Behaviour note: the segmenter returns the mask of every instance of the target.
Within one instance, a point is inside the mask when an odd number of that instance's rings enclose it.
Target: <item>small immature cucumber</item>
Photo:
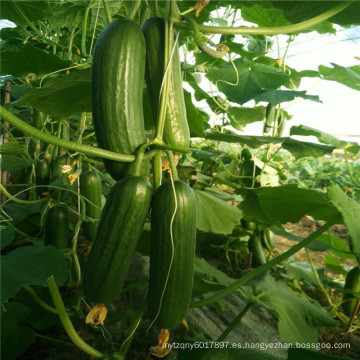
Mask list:
[[[152,203],[151,234],[150,273],[149,284],[149,310],[151,320],[162,329],[170,329],[180,324],[185,317],[191,297],[192,290],[195,254],[196,230],[196,198],[191,188],[184,182],[178,180],[174,182],[177,202],[176,212],[174,217],[175,199],[172,183],[167,182],[160,186],[156,192]]]
[[[262,245],[261,232],[260,234],[259,230],[255,230],[253,234],[250,238],[248,244],[248,248],[249,250],[252,254],[252,266],[257,267],[266,263],[267,262],[266,255],[265,251]]]
[[[360,267],[356,267],[351,270],[347,274],[345,283],[344,290],[348,290],[349,292],[344,294],[343,299],[342,307],[344,312],[348,317],[352,316],[356,306],[359,297],[355,297],[354,293],[360,294]]]
[[[81,172],[80,179],[80,194],[90,201],[86,201],[86,208],[85,215],[93,219],[99,219],[101,214],[101,204],[102,186],[100,177],[98,176],[96,172],[89,171]],[[82,228],[84,235],[89,241],[93,241],[95,238],[98,222],[95,223],[91,222],[82,222]]]
[[[51,166],[51,175],[50,180],[53,181],[58,178],[62,176],[62,166],[66,165],[68,164],[68,160],[67,157],[63,156],[58,156],[60,157],[55,158],[52,163]]]
[[[152,188],[148,180],[142,176],[126,176],[117,182],[111,190],[109,194],[104,208],[101,215],[94,243],[84,268],[82,287],[85,296],[90,300],[97,303],[108,303],[114,300],[119,294],[123,285],[137,241],[141,233],[150,207],[152,194]]]
[[[98,39],[94,50],[91,79],[92,93],[93,119],[96,137],[100,147],[112,151],[125,154],[133,154],[138,147],[146,142],[143,109],[143,91],[146,53],[144,37],[141,30],[137,24],[127,19],[118,19],[107,26]],[[111,176],[117,180],[126,175],[130,174],[134,164],[124,163],[103,159],[104,163]]]
[[[190,140],[190,134],[187,119],[185,103],[182,82],[182,77],[179,58],[178,47],[176,46],[173,55],[171,66],[171,75],[170,86],[168,92],[168,100],[165,125],[164,128],[163,139],[166,144],[183,149],[188,149]],[[142,26],[146,43],[146,83],[155,122],[157,122],[160,102],[160,92],[163,80],[165,67],[164,62],[165,36],[165,19],[156,17],[146,20]]]
[[[45,245],[52,245],[59,249],[63,249],[67,248],[68,242],[69,220],[68,211],[65,205],[59,204],[51,208],[46,215],[45,222]]]
[[[50,172],[50,165],[49,161],[45,158],[38,161],[35,167],[36,185],[47,185],[49,184]],[[46,187],[45,186],[41,186],[35,189],[38,195],[42,194],[46,191]]]

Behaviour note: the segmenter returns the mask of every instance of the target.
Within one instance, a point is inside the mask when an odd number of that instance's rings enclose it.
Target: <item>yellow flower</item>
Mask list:
[[[210,0],[198,0],[194,8],[196,9],[196,14],[195,12],[196,17],[199,17],[199,15],[202,9],[207,5],[208,5],[209,1]]]
[[[70,184],[70,185],[74,185],[72,184],[75,182],[78,177],[78,175],[74,174],[69,174],[68,177]]]
[[[104,321],[107,315],[107,311],[108,311],[106,306],[102,304],[98,304],[100,305],[97,305],[91,309],[86,318],[86,324],[90,323],[91,324],[95,324],[95,326],[99,325],[104,325]],[[95,322],[96,318],[98,321]]]
[[[161,330],[158,337],[158,342],[159,342],[157,346],[150,347],[150,354],[159,358],[162,358],[166,356],[171,352],[171,348],[166,346],[167,343],[169,339],[169,333],[168,329],[161,329]]]
[[[51,158],[51,156],[48,152],[47,154],[46,152],[45,157],[47,159]]]

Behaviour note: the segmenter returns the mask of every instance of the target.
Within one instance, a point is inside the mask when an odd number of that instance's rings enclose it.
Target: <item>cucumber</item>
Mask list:
[[[50,164],[48,160],[46,159],[42,159],[37,162],[37,163],[35,167],[35,172],[36,182],[35,180],[36,185],[47,185],[49,184],[50,172]],[[39,196],[45,192],[46,192],[46,186],[36,187],[36,192]]]
[[[68,160],[67,157],[63,156],[58,156],[60,157],[55,158],[52,163],[51,166],[51,178],[50,176],[51,181],[53,181],[60,177],[62,177],[62,166],[66,165],[68,164]]]
[[[262,231],[261,232],[261,241],[263,248],[268,250],[269,251],[273,250],[275,248],[276,244],[275,235],[271,230],[267,229]]]
[[[175,207],[175,199],[171,182],[167,182],[160,186],[156,192],[152,204],[150,269],[149,286],[149,312],[151,320],[162,329],[170,329],[180,324],[185,317],[191,297],[193,278],[195,255],[196,231],[196,198],[191,188],[184,182],[178,180],[174,182],[176,194],[177,208],[172,225],[173,242],[174,248],[172,245],[170,229]],[[170,273],[169,271],[173,253],[173,258]]]
[[[249,250],[252,254],[252,266],[257,267],[266,263],[267,261],[265,251],[262,245],[261,233],[257,230],[255,230],[253,234],[250,238],[248,244],[248,248]]]
[[[170,86],[168,92],[168,102],[163,137],[164,142],[168,145],[184,149],[189,148],[190,138],[190,134],[187,119],[185,103],[182,82],[182,77],[179,58],[178,47],[176,47],[173,56],[171,67],[171,77]],[[165,30],[165,22],[163,18],[156,17],[148,19],[141,27],[144,33],[146,45],[146,82],[154,119],[157,123],[159,108],[160,91],[163,79],[165,67],[164,62]]]
[[[152,194],[152,188],[148,180],[142,176],[126,176],[117,182],[111,190],[109,194],[99,222],[95,240],[84,268],[82,287],[84,295],[90,300],[96,303],[108,303],[114,300],[120,292],[127,274],[132,255],[135,249],[137,241],[141,233],[150,207]]]
[[[69,220],[68,211],[65,205],[59,204],[51,208],[46,215],[45,222],[45,245],[52,245],[59,249],[63,249],[67,248],[68,242]]]
[[[144,125],[143,104],[143,91],[146,53],[144,38],[140,28],[136,23],[126,19],[118,19],[107,26],[101,34],[96,43],[93,56],[91,78],[92,93],[93,119],[96,137],[100,147],[112,151],[125,154],[133,154],[136,149],[146,141]],[[108,159],[103,159],[106,168],[112,177],[117,180],[132,172],[133,164],[116,162]]]
[[[360,293],[360,267],[356,267],[351,270],[347,273],[344,289],[348,291],[343,297],[343,301],[342,305],[344,314],[346,314],[349,318],[353,315]],[[354,293],[356,292],[358,297],[355,297]]]
[[[86,206],[85,215],[93,219],[99,219],[101,214],[101,204],[102,186],[100,177],[94,172],[90,171],[86,171],[81,173],[80,178],[80,194],[90,201],[86,201]],[[95,223],[91,222],[83,222],[82,225],[83,234],[89,241],[93,241],[95,238],[98,222]]]

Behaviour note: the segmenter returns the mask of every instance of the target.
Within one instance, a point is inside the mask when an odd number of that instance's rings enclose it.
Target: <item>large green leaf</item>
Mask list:
[[[276,144],[282,144],[282,147],[290,152],[297,158],[309,156],[319,157],[330,153],[334,150],[333,146],[324,145],[307,142],[300,141],[287,137],[272,137],[254,136],[244,135],[226,134],[206,132],[204,136],[208,139],[233,143],[247,144],[251,148],[258,148],[263,145],[271,143]]]
[[[31,309],[25,305],[14,302],[3,304],[1,311],[1,318],[2,324],[1,339],[2,349],[1,354],[3,360],[12,360],[20,357],[28,346],[32,344],[35,340],[35,334],[33,329],[29,327],[23,326],[21,324],[31,312]]]
[[[340,189],[339,185],[335,184],[328,188],[328,196],[329,200],[338,210],[341,214],[349,236],[350,238],[350,248],[359,263],[360,261],[360,204],[353,199],[349,197]]]
[[[11,244],[15,237],[14,228],[10,226],[6,226],[6,227],[0,229],[1,248],[1,250],[5,248],[7,246]]]
[[[1,160],[1,166],[2,170],[6,170],[12,172],[20,171],[29,168],[33,163],[33,161],[27,158],[21,156],[11,155],[4,155]]]
[[[6,219],[11,220],[12,224],[16,225],[22,221],[27,217],[34,214],[39,213],[42,205],[41,203],[29,204],[23,204],[12,202],[7,202],[2,206],[1,211],[1,215]]]
[[[284,16],[282,10],[274,8],[268,8],[264,7],[259,4],[255,4],[254,6],[250,7],[244,6],[241,10],[241,15],[244,20],[257,24],[262,27],[274,27],[283,26],[291,24]]]
[[[1,75],[12,75],[15,77],[25,76],[30,73],[34,73],[39,76],[69,67],[71,63],[70,61],[64,60],[59,57],[58,56],[47,51],[42,50],[30,44],[27,44],[20,47],[9,48],[1,50]]]
[[[319,72],[325,80],[335,81],[346,86],[356,90],[360,91],[360,65],[356,65],[351,67],[344,67],[331,62],[332,68],[322,65],[319,66]]]
[[[247,125],[247,124],[263,120],[265,116],[265,107],[261,106],[252,108],[244,107],[231,107],[227,112],[232,125],[239,130]]]
[[[40,111],[44,112],[52,116],[60,118],[63,117],[67,117],[84,112],[91,112],[91,99],[90,76],[90,70],[85,70],[83,71],[73,72],[72,74],[54,78],[46,82],[44,86],[27,94],[20,98],[18,105],[29,105]]]
[[[204,191],[194,190],[197,201],[197,229],[206,232],[212,232],[222,234],[231,233],[235,225],[239,224],[242,214],[240,210],[224,201],[217,198]]]
[[[1,277],[1,303],[14,296],[17,291],[25,284],[46,286],[46,280],[53,274],[58,285],[62,285],[66,280],[68,275],[67,262],[65,257],[62,252],[51,246],[44,247],[40,246],[25,246],[12,251],[6,255],[1,257],[2,266]]]
[[[254,65],[248,60],[244,58],[234,60],[233,64],[228,62],[218,67],[213,67],[206,73],[206,77],[217,86],[219,90],[225,94],[229,100],[236,103],[243,104],[248,101],[255,98],[261,94],[264,89],[276,89],[282,85],[286,85],[289,81],[289,75],[285,74],[283,71],[264,64],[259,63]]]
[[[257,304],[260,305],[262,304],[273,312],[278,319],[278,330],[281,338],[284,342],[293,344],[297,343],[314,344],[318,343],[318,335],[322,327],[332,327],[336,326],[340,323],[333,319],[331,314],[324,311],[321,307],[310,302],[305,298],[295,295],[286,284],[281,281],[276,281],[268,275],[255,280],[241,288],[241,292],[249,298],[253,298],[257,297]]]
[[[192,137],[203,137],[204,135],[204,122],[207,123],[209,119],[209,115],[206,113],[196,108],[193,103],[191,97],[191,93],[187,92],[189,91],[184,90],[184,96],[185,100],[187,117],[189,125],[191,138]]]
[[[352,152],[357,153],[359,150],[359,146],[356,142],[351,142],[343,141],[329,134],[304,125],[300,125],[298,126],[292,126],[290,130],[290,135],[314,136],[322,143],[331,145],[338,149],[346,149],[350,147]]]
[[[4,19],[10,20],[18,25],[29,26],[28,22],[25,19],[18,11],[14,6],[13,2],[15,2],[26,17],[28,19],[33,22],[40,20],[46,19],[49,15],[50,11],[50,6],[49,1],[40,1],[42,0],[35,1],[31,0],[23,1],[14,0],[10,1],[2,1],[1,8],[1,18]]]
[[[272,89],[264,91],[261,94],[255,97],[255,100],[259,102],[261,101],[270,103],[274,105],[276,105],[283,102],[288,102],[293,100],[298,97],[308,100],[316,101],[317,102],[321,102],[321,101],[317,95],[307,95],[305,91],[282,90],[279,90]]]
[[[301,220],[302,216],[309,215],[318,220],[322,220],[326,221],[335,217],[339,212],[337,208],[326,198],[325,194],[318,191],[301,188],[293,184],[281,186],[252,189],[246,190],[244,194],[244,201],[240,204],[240,208],[250,218],[270,225],[274,224],[284,224],[287,222],[291,222],[295,223]]]

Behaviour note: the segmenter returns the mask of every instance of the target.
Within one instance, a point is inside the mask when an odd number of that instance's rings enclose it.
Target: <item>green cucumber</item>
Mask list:
[[[151,230],[150,275],[149,282],[149,308],[150,318],[159,328],[169,329],[179,325],[185,317],[191,297],[193,278],[195,255],[196,229],[196,198],[191,188],[184,182],[178,180],[174,182],[177,202],[177,208],[174,218],[175,198],[171,181],[160,186],[154,196],[152,205]],[[172,228],[173,243],[171,237],[170,228]]]
[[[138,147],[146,142],[143,109],[143,91],[146,53],[144,37],[138,24],[126,19],[118,19],[107,26],[98,39],[94,51],[91,77],[92,93],[93,119],[96,136],[99,146],[107,150],[125,154],[133,154]],[[116,162],[108,159],[103,159],[106,168],[112,177],[117,180],[132,172],[133,164]]]
[[[49,161],[45,158],[38,161],[35,167],[35,174],[36,182],[35,180],[36,185],[47,185],[49,184],[50,172],[50,165]],[[40,195],[47,191],[45,186],[40,186],[36,188],[36,191],[39,196]]]
[[[269,251],[273,250],[275,247],[276,246],[275,235],[273,232],[268,229],[261,231],[261,240],[263,248],[268,250]]]
[[[252,266],[257,267],[266,263],[267,262],[266,255],[265,251],[262,245],[261,233],[257,230],[255,230],[253,234],[250,238],[248,242],[248,248],[249,250],[252,254]]]
[[[62,166],[67,165],[68,163],[68,158],[65,156],[60,156],[56,158],[55,158],[52,163],[51,166],[51,175],[50,180],[53,181],[60,177],[62,177]]]
[[[93,219],[99,219],[101,214],[101,204],[102,186],[100,177],[98,176],[96,172],[89,171],[81,172],[80,179],[80,194],[85,197],[89,201],[86,201],[86,206],[85,215]],[[94,241],[98,224],[98,220],[97,222],[83,222],[82,225],[83,235],[90,241]]]
[[[143,225],[145,221],[150,207],[152,194],[152,188],[148,180],[142,176],[126,176],[117,182],[111,190],[109,194],[104,208],[101,215],[94,243],[84,268],[82,287],[84,295],[90,300],[96,303],[108,303],[114,300],[119,294],[123,285],[137,241],[143,229]]]
[[[168,92],[168,102],[166,111],[166,119],[164,128],[163,139],[166,144],[183,149],[188,149],[190,141],[190,134],[187,119],[185,103],[182,82],[182,77],[179,58],[178,46],[176,46],[173,56],[171,66],[171,75],[170,86]],[[146,43],[146,80],[147,88],[152,108],[154,121],[157,123],[159,108],[160,91],[165,70],[164,61],[165,33],[165,22],[163,18],[156,17],[146,20],[142,26]]]
[[[59,249],[63,249],[67,248],[68,242],[69,220],[68,211],[65,205],[56,205],[50,209],[46,215],[45,222],[45,245],[52,245]]]
[[[343,297],[343,301],[342,305],[344,314],[346,314],[350,318],[353,314],[360,295],[360,267],[356,267],[351,270],[347,273],[344,289],[348,291]],[[353,294],[357,292],[357,297]]]

